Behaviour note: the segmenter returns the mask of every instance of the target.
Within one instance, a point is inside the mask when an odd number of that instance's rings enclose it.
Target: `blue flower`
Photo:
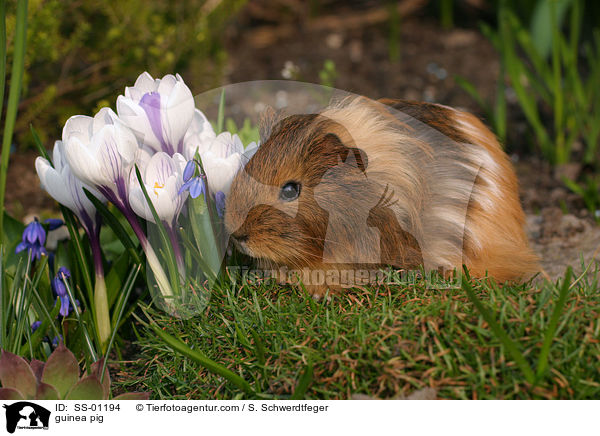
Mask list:
[[[47,254],[46,250],[44,246],[46,239],[46,233],[43,227],[36,218],[35,220],[25,227],[22,236],[22,241],[16,248],[15,252],[18,253],[27,249],[30,252],[31,260],[38,259],[43,255]]]
[[[225,206],[225,201],[226,197],[223,191],[217,191],[215,195],[215,204],[218,216],[221,218],[223,218]]]
[[[62,335],[58,335],[53,338],[52,343],[53,347],[57,347],[59,343],[62,343],[63,341],[63,337]]]
[[[71,277],[70,271],[64,266],[59,268],[57,275],[52,279],[51,283],[51,287],[55,294],[60,300],[61,306],[59,313],[64,317],[68,316],[71,313],[72,309],[67,291],[65,280]]]
[[[182,185],[178,193],[181,194],[187,190],[189,190],[190,196],[195,199],[201,195],[206,193],[206,188],[204,180],[204,176],[199,176],[189,180]]]
[[[196,162],[193,160],[189,160],[191,161],[188,161],[184,169],[183,174],[183,180],[184,182],[188,182],[193,176],[195,172],[196,168]]]
[[[54,291],[55,295],[60,297],[63,296],[67,296],[67,292],[65,284],[61,277],[57,275],[52,279],[51,284],[52,290]]]
[[[36,321],[32,323],[31,326],[32,333],[36,331],[40,326],[43,323],[40,321]]]
[[[70,272],[66,267],[62,266],[63,267],[60,267],[58,271],[57,276],[63,278],[69,278],[71,277],[71,273]]]
[[[57,219],[52,218],[44,220],[46,221],[43,222],[48,225],[49,231],[52,231],[57,229],[61,227],[64,223],[61,219]]]

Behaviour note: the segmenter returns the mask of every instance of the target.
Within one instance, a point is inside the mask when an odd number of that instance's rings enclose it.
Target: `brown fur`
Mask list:
[[[332,106],[319,115],[294,115],[278,121],[272,114],[268,125],[260,128],[266,139],[255,155],[234,181],[226,203],[225,223],[237,246],[270,268],[322,270],[353,268],[379,268],[386,265],[408,269],[424,264],[427,269],[451,269],[466,264],[474,276],[490,275],[500,281],[519,279],[537,270],[537,258],[529,248],[523,228],[524,217],[518,198],[518,184],[508,158],[490,131],[474,116],[439,105],[390,100],[379,103],[362,98],[353,98]],[[290,203],[279,200],[280,188],[291,180],[302,185],[300,198]],[[308,289],[319,296],[327,286],[312,286]]]

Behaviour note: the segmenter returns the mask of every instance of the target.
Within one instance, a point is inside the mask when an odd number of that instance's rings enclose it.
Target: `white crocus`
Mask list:
[[[96,187],[104,196],[119,207],[123,207],[127,200],[127,184],[131,170],[141,150],[134,134],[120,121],[115,113],[109,108],[103,108],[94,117],[80,116],[71,117],[64,126],[63,135],[65,158],[75,176],[88,185]]]
[[[74,175],[65,159],[64,150],[64,145],[62,141],[56,141],[53,151],[53,166],[44,157],[38,157],[35,162],[35,167],[43,189],[59,203],[73,211],[79,218],[81,222],[89,232],[92,232],[96,224],[96,210],[94,206],[84,193],[83,188],[85,188],[102,201],[105,201],[104,197],[95,189],[89,185],[85,184]]]
[[[190,126],[184,137],[184,155],[189,160],[194,159],[196,152],[201,154],[205,152],[212,142],[217,137],[211,125],[203,113],[199,110],[195,109],[194,117]]]
[[[172,227],[180,213],[188,193],[178,194],[183,182],[182,174],[186,164],[185,158],[180,154],[176,153],[172,157],[163,152],[158,152],[151,157],[144,167],[140,167],[140,173],[144,182],[144,186],[161,221]],[[129,196],[130,204],[135,213],[146,220],[154,222],[154,218],[142,190],[138,180],[130,178]]]
[[[155,79],[145,71],[137,79],[133,87],[126,87],[124,95],[119,96],[117,100],[117,111],[120,118],[134,131],[141,142],[157,151],[163,151],[171,155],[184,152],[184,138],[192,123],[195,113],[193,96],[190,90],[179,75],[167,75],[160,79]]]
[[[244,147],[238,135],[227,132],[223,132],[216,137],[205,152],[201,154],[202,163],[207,179],[209,190],[213,195],[220,190],[226,195],[229,193],[230,187],[233,180],[238,171],[242,168],[243,164],[242,156],[244,152]]]
[[[94,320],[103,349],[107,346],[111,331],[106,286],[105,282],[99,236],[100,224],[98,214],[92,202],[88,199],[83,190],[85,188],[102,202],[106,201],[103,195],[91,186],[84,183],[77,177],[73,173],[65,158],[65,149],[62,141],[56,141],[54,146],[52,159],[53,167],[47,159],[40,157],[36,158],[35,167],[43,189],[58,202],[72,211],[77,215],[88,237],[94,262],[95,275],[94,304],[95,313]],[[79,126],[83,129],[85,124],[82,120],[78,120]],[[74,134],[79,136],[79,129]]]

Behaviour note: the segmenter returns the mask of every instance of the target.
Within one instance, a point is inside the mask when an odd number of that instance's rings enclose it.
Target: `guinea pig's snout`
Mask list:
[[[246,254],[250,255],[249,248],[248,250],[247,244],[248,238],[249,238],[247,233],[240,229],[230,235],[231,239],[236,247],[242,252]]]
[[[248,240],[248,236],[247,234],[239,230],[231,234],[231,237],[236,241],[240,243],[245,242]]]

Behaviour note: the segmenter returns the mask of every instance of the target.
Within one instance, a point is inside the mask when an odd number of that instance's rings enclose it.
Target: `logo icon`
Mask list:
[[[16,429],[48,429],[50,416],[51,412],[43,407],[31,402],[23,401],[3,406],[6,410],[6,428],[9,433],[14,433]]]

